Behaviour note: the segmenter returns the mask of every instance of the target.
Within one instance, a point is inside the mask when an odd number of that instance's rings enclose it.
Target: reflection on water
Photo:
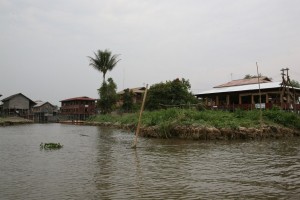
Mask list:
[[[53,124],[0,127],[0,199],[240,199],[300,199],[300,138],[274,140],[252,141],[202,141],[180,140],[139,139],[137,150],[130,148],[134,138],[132,133],[108,128],[87,126],[78,126]],[[65,146],[61,149],[56,151],[40,150],[38,145],[42,142],[59,142]]]

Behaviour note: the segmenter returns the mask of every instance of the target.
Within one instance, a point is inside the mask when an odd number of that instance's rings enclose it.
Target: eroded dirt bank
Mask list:
[[[153,126],[151,127],[141,127],[140,132],[140,136],[144,137],[161,138],[180,138],[184,139],[205,140],[223,140],[246,139],[252,139],[275,138],[279,138],[300,136],[300,130],[294,129],[278,126],[262,126],[262,128],[252,128],[240,127],[235,129],[227,128],[204,127],[198,126],[177,126],[164,130],[157,126]],[[135,131],[135,125],[123,125],[116,123],[111,123],[107,122],[103,123],[99,122],[86,122],[85,125],[92,125],[112,127],[119,128],[127,130]]]

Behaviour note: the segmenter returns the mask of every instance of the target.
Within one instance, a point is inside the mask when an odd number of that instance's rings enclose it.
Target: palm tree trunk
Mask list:
[[[105,75],[107,74],[103,73],[103,84],[105,81]]]

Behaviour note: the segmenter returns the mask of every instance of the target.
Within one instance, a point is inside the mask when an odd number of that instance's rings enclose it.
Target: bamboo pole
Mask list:
[[[137,144],[138,137],[141,123],[142,114],[144,109],[146,97],[147,95],[148,85],[147,83],[146,87],[143,97],[142,105],[141,108],[139,116],[137,128],[136,130],[134,144],[133,143],[132,148],[136,148]]]
[[[257,71],[258,80],[259,90],[259,99],[260,103],[259,101],[260,105],[260,127],[262,127],[262,108],[261,95],[260,82],[260,78],[259,80],[260,76],[259,74],[258,65],[256,61]]]

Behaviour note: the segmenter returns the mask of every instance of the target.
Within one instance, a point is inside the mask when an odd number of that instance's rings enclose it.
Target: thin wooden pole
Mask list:
[[[256,61],[257,71],[258,80],[259,90],[259,94],[260,108],[260,127],[262,127],[262,108],[261,95],[260,82],[260,78],[259,80],[260,76],[259,74],[258,65]]]
[[[137,144],[138,137],[141,123],[142,114],[144,109],[146,97],[147,95],[148,85],[147,83],[146,87],[143,97],[142,105],[141,108],[139,116],[137,128],[136,130],[134,144],[133,143],[132,148],[136,148]]]

